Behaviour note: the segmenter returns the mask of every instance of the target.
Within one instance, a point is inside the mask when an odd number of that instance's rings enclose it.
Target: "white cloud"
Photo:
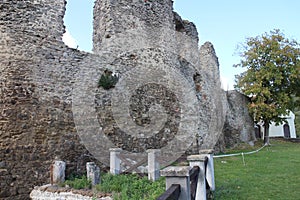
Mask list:
[[[65,44],[71,48],[77,48],[77,42],[74,37],[70,34],[70,33],[66,28],[66,32],[64,34],[62,39]]]

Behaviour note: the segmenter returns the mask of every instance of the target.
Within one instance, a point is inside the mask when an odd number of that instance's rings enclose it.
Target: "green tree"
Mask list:
[[[241,57],[240,63],[233,66],[246,68],[245,72],[236,76],[236,83],[235,88],[242,93],[252,98],[248,106],[250,113],[252,113],[255,121],[263,120],[265,129],[265,143],[269,143],[269,126],[272,121],[278,124],[279,123],[285,120],[282,116],[286,115],[289,111],[296,107],[297,103],[293,100],[295,96],[299,96],[300,92],[300,47],[297,41],[287,39],[281,31],[276,29],[269,33],[265,33],[260,36],[247,38],[245,44],[241,46],[238,52]]]
[[[293,110],[293,111],[295,115],[295,125],[297,137],[300,137],[300,97],[298,96],[299,97],[294,97],[295,107]]]

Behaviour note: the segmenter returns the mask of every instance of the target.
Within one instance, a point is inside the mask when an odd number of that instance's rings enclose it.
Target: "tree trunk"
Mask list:
[[[264,134],[265,132],[264,137],[264,144],[269,145],[270,144],[269,139],[269,129],[270,125],[269,121],[265,121],[264,128]]]

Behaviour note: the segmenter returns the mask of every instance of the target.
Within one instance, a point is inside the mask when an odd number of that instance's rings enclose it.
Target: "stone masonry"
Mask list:
[[[240,93],[236,91],[232,90],[226,92],[227,100],[227,107],[228,105],[227,111],[226,118],[222,133],[219,139],[220,145],[218,145],[221,149],[226,147],[227,148],[232,148],[242,143],[247,143],[252,146],[256,140],[253,124],[254,124],[253,118],[250,115],[247,108],[247,104],[251,101],[247,97]]]
[[[220,88],[219,66],[217,57],[212,44],[208,42],[198,49],[198,34],[194,24],[182,19],[173,9],[172,0],[96,0],[94,8],[94,16],[93,53],[88,53],[69,48],[62,42],[62,36],[65,31],[63,22],[66,0],[1,0],[0,6],[0,199],[29,199],[29,193],[33,188],[50,182],[49,168],[52,162],[57,159],[65,161],[67,166],[67,173],[84,171],[85,161],[92,161],[103,167],[109,165],[109,148],[117,147],[133,153],[146,153],[147,149],[162,148],[162,156],[171,150],[179,154],[184,152],[186,147],[193,146],[195,150],[214,147],[223,129],[227,105],[225,94]],[[133,95],[129,97],[130,101],[128,115],[134,119],[135,125],[129,126],[116,120],[123,108],[118,106],[126,101],[114,100],[115,96],[121,98],[123,90],[126,97],[128,87],[135,88]],[[117,87],[109,90],[97,87],[97,82],[106,69],[120,76]],[[95,134],[95,138],[103,144],[99,151],[93,152],[94,144],[85,143],[88,134],[79,136],[77,133],[81,131],[86,132],[85,127],[94,132],[101,130],[104,135]],[[86,103],[82,99],[91,93],[98,126],[94,126],[89,110],[82,111],[85,107],[76,106]],[[145,135],[138,131],[140,127],[151,126],[152,120],[161,118],[166,120],[155,133],[150,131]],[[155,82],[148,81],[145,85],[136,83],[146,81],[144,77],[154,78]],[[181,147],[170,141],[175,139],[187,145]],[[192,111],[195,107],[195,115],[184,114]],[[170,89],[168,84],[177,86]],[[127,84],[122,85],[123,80],[127,80]],[[149,113],[156,116],[151,118]]]

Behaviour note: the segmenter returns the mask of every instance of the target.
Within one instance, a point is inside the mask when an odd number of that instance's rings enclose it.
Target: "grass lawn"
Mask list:
[[[276,140],[270,140],[271,146],[266,147],[261,151],[257,153],[249,155],[244,155],[245,165],[244,165],[242,156],[222,158],[214,158],[215,172],[216,190],[214,193],[214,199],[219,200],[224,200],[228,199],[233,200],[241,200],[245,199],[250,200],[293,200],[300,199],[300,144]],[[245,153],[247,150],[243,150]]]

